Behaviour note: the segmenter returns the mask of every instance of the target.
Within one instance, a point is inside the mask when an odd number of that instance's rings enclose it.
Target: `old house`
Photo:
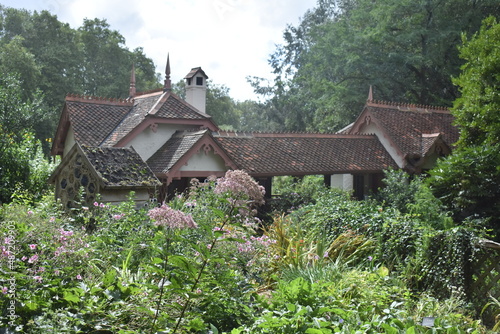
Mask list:
[[[61,163],[49,180],[56,185],[56,196],[70,207],[79,189],[84,189],[87,202],[93,201],[97,193],[107,202],[120,202],[131,191],[135,191],[138,204],[156,195],[161,202],[168,195],[186,188],[192,178],[205,178],[211,175],[221,176],[229,169],[243,169],[266,187],[268,195],[272,193],[272,177],[283,175],[301,176],[308,175],[324,175],[325,183],[333,187],[352,190],[358,199],[381,186],[383,171],[388,168],[401,168],[413,173],[420,173],[431,167],[439,156],[449,153],[452,145],[458,138],[458,131],[452,124],[452,117],[448,110],[442,108],[373,101],[371,92],[364,108],[355,122],[336,134],[306,133],[250,133],[221,131],[205,110],[207,74],[200,68],[193,68],[186,76],[186,97],[185,101],[171,91],[170,66],[167,60],[166,77],[163,89],[145,93],[135,92],[135,76],[132,70],[128,100],[119,100],[96,97],[67,95],[52,147],[52,154],[61,156]]]

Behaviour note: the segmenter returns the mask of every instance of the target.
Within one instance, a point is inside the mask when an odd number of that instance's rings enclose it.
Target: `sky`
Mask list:
[[[142,46],[145,55],[153,60],[163,80],[167,55],[170,54],[171,78],[174,83],[184,78],[191,68],[201,66],[204,71],[215,84],[224,85],[230,89],[229,94],[232,98],[240,101],[258,99],[245,77],[252,76],[272,79],[272,69],[268,62],[269,57],[276,49],[276,45],[283,43],[283,32],[289,24],[296,26],[307,10],[315,7],[317,0],[79,0],[0,0],[0,4],[8,7],[21,8],[33,11],[47,10],[58,17],[59,21],[67,23],[75,29],[81,26],[85,18],[92,19],[97,18],[106,20],[112,30],[118,30],[126,40],[125,45],[131,50]]]

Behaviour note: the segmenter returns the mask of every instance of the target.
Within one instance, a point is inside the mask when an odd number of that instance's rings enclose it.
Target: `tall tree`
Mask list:
[[[215,122],[221,127],[227,130],[234,130],[239,129],[241,116],[239,111],[235,106],[235,102],[229,95],[229,88],[223,85],[214,84],[212,81],[208,81],[207,86],[206,109],[208,114],[212,116]]]
[[[460,34],[464,32],[469,35],[479,29],[481,19],[490,14],[500,15],[500,5],[494,0],[477,1],[459,0],[383,0],[379,1],[363,0],[320,0],[316,8],[307,12],[298,27],[288,27],[284,33],[285,43],[277,48],[276,52],[271,56],[270,63],[276,75],[276,79],[271,89],[273,96],[268,101],[273,109],[272,116],[283,119],[282,123],[290,130],[311,130],[330,131],[346,125],[359,113],[367,95],[369,85],[375,86],[377,99],[381,99],[422,104],[448,105],[458,96],[449,76],[458,74],[461,61],[458,56],[457,46],[460,42]]]
[[[456,124],[461,128],[460,137],[456,149],[448,159],[441,161],[431,173],[430,181],[434,191],[455,214],[458,219],[475,218],[482,218],[488,220],[498,233],[500,229],[500,76],[500,25],[495,18],[491,17],[484,21],[480,31],[469,39],[464,35],[464,44],[460,49],[460,55],[466,62],[462,68],[462,73],[454,81],[459,87],[461,95],[456,101],[452,110],[456,118]]]

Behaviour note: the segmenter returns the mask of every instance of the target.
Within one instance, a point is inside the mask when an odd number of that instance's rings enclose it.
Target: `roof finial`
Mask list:
[[[367,100],[367,102],[372,102],[373,100],[373,92],[372,85],[370,85],[369,88],[369,92]]]
[[[135,83],[136,85],[135,72],[135,67],[133,63],[132,66],[130,81],[129,96],[129,98],[133,98],[136,94],[136,90]]]
[[[164,92],[172,90],[170,76],[171,72],[170,70],[169,53],[167,56],[167,61],[166,65],[165,74],[164,88],[163,90]]]

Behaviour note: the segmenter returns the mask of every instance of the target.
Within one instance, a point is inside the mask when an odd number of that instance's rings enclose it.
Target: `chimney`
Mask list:
[[[206,82],[208,78],[204,71],[199,67],[195,67],[197,68],[192,68],[190,72],[185,76],[186,84],[186,102],[187,102],[196,108],[202,113],[206,113],[206,88],[207,90]]]
[[[134,98],[136,94],[136,90],[135,83],[136,85],[135,74],[135,68],[134,64],[132,64],[132,68],[130,80],[129,97],[130,98]]]

